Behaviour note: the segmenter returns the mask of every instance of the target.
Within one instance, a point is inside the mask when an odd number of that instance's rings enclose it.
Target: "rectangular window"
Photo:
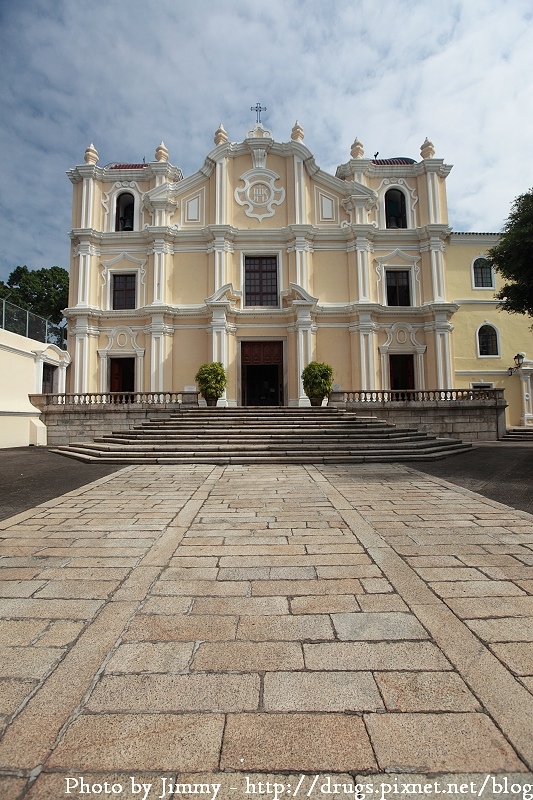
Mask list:
[[[276,307],[279,305],[278,294],[277,256],[245,256],[245,306],[272,306]]]
[[[113,310],[135,309],[136,305],[136,274],[115,274],[113,277]]]
[[[410,274],[408,270],[386,270],[386,277],[387,299],[387,305],[392,306],[411,306],[410,289]]]

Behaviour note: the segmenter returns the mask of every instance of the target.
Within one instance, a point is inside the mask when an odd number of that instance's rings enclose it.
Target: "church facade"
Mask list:
[[[98,165],[98,153],[92,144],[86,150],[85,163],[67,172],[73,184],[72,250],[69,308],[70,392],[177,392],[192,386],[200,364],[220,360],[227,370],[228,386],[219,406],[308,405],[300,375],[311,359],[332,364],[336,386],[344,390],[505,388],[509,425],[533,424],[530,396],[533,340],[527,319],[499,312],[494,296],[498,283],[484,255],[497,240],[497,234],[453,233],[448,224],[446,183],[451,167],[435,156],[433,144],[425,139],[418,162],[412,158],[366,159],[362,145],[356,138],[347,161],[332,175],[319,168],[305,143],[303,130],[297,122],[287,142],[277,142],[260,122],[239,143],[230,142],[222,124],[214,135],[215,146],[198,172],[186,178],[169,160],[168,150],[161,142],[151,163]],[[521,368],[509,374],[516,353],[526,354]]]

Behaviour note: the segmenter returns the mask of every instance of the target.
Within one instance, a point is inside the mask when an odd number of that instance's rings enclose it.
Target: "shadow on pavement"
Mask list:
[[[71,459],[52,452],[47,448],[41,447],[16,448],[0,449],[0,521],[87,484],[121,469],[122,465],[88,464]]]
[[[474,446],[471,451],[434,462],[410,462],[410,466],[419,471],[446,480],[517,509],[533,513],[533,445],[502,443]],[[26,447],[0,450],[0,520],[14,515],[122,469],[122,465],[87,464],[53,453],[46,448]]]

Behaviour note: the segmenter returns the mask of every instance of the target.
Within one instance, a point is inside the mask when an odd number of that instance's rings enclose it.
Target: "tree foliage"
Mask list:
[[[526,314],[533,317],[533,189],[515,199],[498,244],[488,251],[488,259],[496,271],[508,282],[496,294],[500,308],[511,313]]]
[[[6,299],[11,303],[19,306],[45,318],[56,324],[60,323],[63,317],[62,310],[68,306],[68,299],[69,273],[64,269],[57,266],[35,270],[29,270],[27,266],[17,266],[10,274],[6,283],[0,281],[0,298]]]

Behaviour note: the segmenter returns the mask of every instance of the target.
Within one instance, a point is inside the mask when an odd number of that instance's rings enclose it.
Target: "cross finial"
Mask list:
[[[261,112],[267,110],[267,108],[260,105],[260,103],[257,103],[255,107],[251,107],[250,111],[255,111],[256,113],[256,123],[259,124],[261,123]]]

